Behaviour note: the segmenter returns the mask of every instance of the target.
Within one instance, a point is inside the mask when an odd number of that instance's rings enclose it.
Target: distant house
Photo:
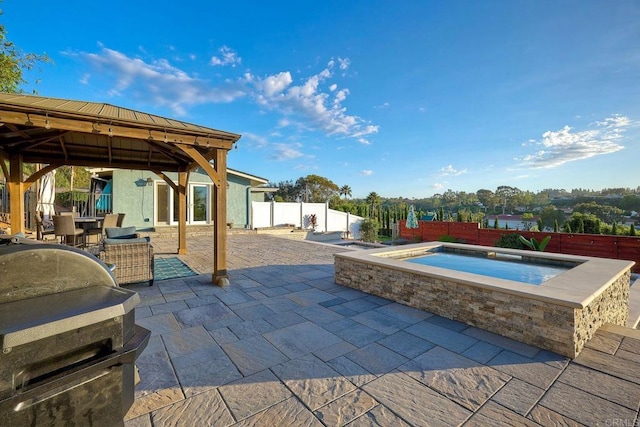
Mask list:
[[[110,195],[107,194],[110,212],[125,214],[124,226],[135,226],[140,230],[160,228],[164,226],[178,226],[177,198],[169,185],[154,173],[147,171],[112,169],[91,169],[93,176],[98,180],[110,183]],[[267,179],[228,168],[227,173],[228,186],[227,191],[227,223],[234,228],[250,228],[250,210],[252,201],[265,201],[265,195],[278,189],[266,187]],[[213,210],[212,206],[213,184],[208,176],[199,168],[190,173],[187,194],[187,225],[211,225],[213,221]],[[178,173],[166,173],[167,177],[177,184]],[[105,196],[97,201],[105,203]]]

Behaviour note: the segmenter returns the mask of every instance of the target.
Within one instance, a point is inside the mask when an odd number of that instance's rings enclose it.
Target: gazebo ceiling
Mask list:
[[[197,166],[194,157],[201,156],[207,161],[214,159],[218,149],[230,150],[240,137],[239,135],[123,108],[107,104],[15,94],[0,93],[0,157],[8,158],[19,153],[25,163],[36,163],[164,171],[185,171]]]

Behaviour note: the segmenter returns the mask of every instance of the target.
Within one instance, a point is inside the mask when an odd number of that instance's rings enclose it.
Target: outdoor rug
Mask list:
[[[197,273],[195,272],[179,259],[175,257],[170,257],[166,258],[154,258],[154,280],[162,280],[185,277],[197,275]]]

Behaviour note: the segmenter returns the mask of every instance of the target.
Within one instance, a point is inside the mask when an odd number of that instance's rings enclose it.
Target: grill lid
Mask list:
[[[118,287],[117,282],[108,267],[96,257],[86,252],[69,246],[56,244],[23,244],[11,242],[0,247],[0,303],[8,302],[43,295],[48,295],[80,288],[98,286],[107,286]]]
[[[104,286],[82,288],[50,295],[18,300],[0,304],[0,339],[3,351],[41,339],[84,327],[121,316],[131,311],[140,301],[138,294],[127,289]]]

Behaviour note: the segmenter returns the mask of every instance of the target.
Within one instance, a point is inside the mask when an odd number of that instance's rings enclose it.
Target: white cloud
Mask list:
[[[102,48],[99,53],[84,53],[77,55],[82,57],[103,75],[116,75],[116,80],[109,92],[113,96],[123,96],[126,90],[127,96],[135,97],[146,102],[170,108],[178,115],[185,115],[188,107],[206,103],[230,102],[246,94],[236,82],[227,82],[217,87],[212,87],[208,81],[190,76],[183,71],[171,65],[167,60],[163,59],[148,63],[138,58],[133,58],[112,49]]]
[[[241,59],[235,51],[226,46],[222,46],[218,51],[220,52],[220,56],[213,56],[210,61],[210,64],[214,66],[229,66],[234,67],[241,63]]]
[[[341,104],[346,100],[349,90],[343,89],[330,93],[333,85],[329,85],[329,92],[323,92],[321,86],[326,80],[332,77],[332,70],[336,64],[331,60],[325,68],[317,74],[309,77],[299,85],[294,85],[290,72],[284,72],[262,78],[248,73],[243,78],[255,89],[251,94],[259,104],[272,110],[276,110],[286,115],[292,123],[295,120],[304,122],[305,127],[319,130],[330,136],[341,136],[353,138],[357,138],[378,132],[378,126],[369,124],[359,117],[346,114],[346,108]],[[271,90],[272,87],[277,87],[277,91]]]
[[[373,175],[373,171],[371,170],[363,170],[359,173],[364,176],[369,176]]]
[[[299,144],[274,143],[272,146],[273,153],[270,157],[274,160],[281,161],[296,159],[305,155],[299,150],[296,148],[299,148]]]
[[[350,66],[350,60],[347,58],[340,58],[340,57],[338,58],[339,68],[342,70],[347,70]]]
[[[439,190],[443,188],[444,188],[444,184],[440,183],[433,183],[430,187],[434,190]]]
[[[467,169],[459,170],[457,170],[450,164],[446,166],[441,168],[440,173],[441,171],[441,176],[458,176],[467,173]]]
[[[378,132],[378,127],[357,116],[348,114],[344,104],[350,91],[346,88],[338,90],[336,84],[328,81],[333,77],[333,70],[337,67],[343,71],[351,65],[349,59],[338,58],[337,63],[331,60],[325,68],[297,84],[288,70],[261,77],[256,76],[248,72],[235,78],[229,78],[215,82],[191,75],[173,65],[165,59],[151,61],[130,57],[120,52],[100,46],[98,53],[66,54],[80,57],[101,73],[95,73],[103,78],[115,78],[115,82],[109,90],[112,96],[126,96],[171,109],[179,116],[184,115],[191,106],[212,103],[229,103],[243,97],[248,98],[266,110],[274,111],[282,115],[278,125],[293,125],[305,130],[317,130],[329,136],[353,138],[363,143],[364,137]],[[211,65],[238,65],[242,61],[235,51],[223,45],[220,49],[220,56],[213,56]]]
[[[533,168],[554,168],[569,162],[585,159],[600,155],[610,154],[621,150],[625,148],[621,143],[625,129],[633,124],[626,116],[615,115],[593,124],[595,128],[576,132],[568,125],[557,131],[548,131],[542,134],[542,140],[529,140],[524,146],[533,146],[538,150],[533,153],[516,158],[520,167]]]
[[[372,143],[368,140],[364,138],[358,138],[357,140],[360,144],[365,145],[371,145]]]

